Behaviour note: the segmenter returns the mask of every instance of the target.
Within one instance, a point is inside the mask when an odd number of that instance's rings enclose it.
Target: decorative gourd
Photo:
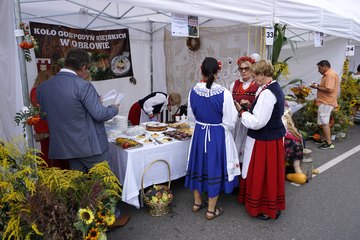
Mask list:
[[[286,175],[286,179],[290,181],[295,183],[302,184],[306,183],[306,181],[307,179],[305,174],[299,173],[291,173]]]

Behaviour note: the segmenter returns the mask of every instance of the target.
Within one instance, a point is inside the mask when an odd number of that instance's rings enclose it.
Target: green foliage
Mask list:
[[[317,107],[314,100],[310,100],[312,101],[307,101],[307,104],[301,109],[295,113],[294,113],[292,117],[296,127],[298,130],[306,132],[310,135],[311,135],[315,133],[319,133],[320,128],[319,130],[317,123]]]
[[[42,159],[37,156],[38,150],[28,149],[17,144],[1,141],[0,147],[0,239],[7,239],[80,239],[85,237],[88,231],[105,232],[114,219],[115,204],[121,197],[121,186],[118,180],[110,170],[107,162],[103,162],[96,165],[86,174],[75,170],[62,170],[55,168],[46,168]],[[83,225],[85,232],[76,227],[80,223],[78,212],[82,208],[89,208],[97,214],[98,221]],[[97,228],[93,228],[96,224]]]
[[[274,40],[272,50],[272,63],[275,69],[273,78],[278,79],[281,75],[286,78],[289,73],[289,71],[287,61],[293,57],[289,57],[282,61],[279,61],[280,54],[282,49],[286,44],[290,45],[294,53],[295,53],[295,51],[294,42],[285,36],[286,30],[287,25],[275,24],[274,29]]]

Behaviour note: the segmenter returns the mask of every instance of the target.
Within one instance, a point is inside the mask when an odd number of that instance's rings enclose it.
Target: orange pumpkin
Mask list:
[[[316,134],[313,134],[312,138],[314,139],[312,140],[319,141],[321,137],[319,134],[315,133]]]

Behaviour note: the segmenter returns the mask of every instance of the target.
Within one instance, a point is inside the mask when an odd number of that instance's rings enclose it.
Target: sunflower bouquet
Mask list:
[[[74,224],[76,229],[81,231],[85,240],[107,239],[105,233],[109,227],[115,222],[115,206],[120,197],[119,193],[121,192],[120,185],[116,177],[104,166],[98,166],[98,169],[91,169],[89,173],[91,177],[89,180],[80,184],[80,188],[87,189],[90,191],[84,191],[79,206],[77,214],[77,220]],[[87,185],[89,181],[93,184],[89,190]]]
[[[307,97],[311,92],[311,89],[303,84],[302,84],[295,86],[289,89],[294,93],[294,95],[298,98],[299,98],[303,99]]]
[[[91,207],[80,208],[77,213],[78,221],[75,222],[75,227],[82,232],[85,240],[94,240],[98,239],[101,240],[106,239],[105,233],[109,225],[110,226],[115,222],[115,218],[113,206],[115,206],[115,202],[111,203],[108,203],[105,205],[101,203],[97,206]]]

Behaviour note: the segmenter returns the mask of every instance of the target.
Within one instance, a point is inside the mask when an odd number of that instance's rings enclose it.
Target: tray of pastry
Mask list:
[[[168,123],[167,126],[171,128],[178,129],[185,129],[190,128],[190,125],[187,123],[182,123],[176,122],[178,123]]]
[[[183,141],[184,140],[190,139],[192,136],[192,134],[177,130],[172,130],[174,131],[166,131],[162,133],[166,136],[167,136],[171,137],[177,140]]]
[[[138,148],[143,146],[143,144],[139,143],[139,142],[129,138],[119,137],[115,139],[115,144],[116,144],[120,147],[124,149],[129,149]]]

